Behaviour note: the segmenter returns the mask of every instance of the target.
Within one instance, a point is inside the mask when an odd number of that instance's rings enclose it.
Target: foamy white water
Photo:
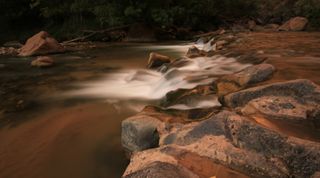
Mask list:
[[[97,81],[79,84],[77,85],[80,89],[74,91],[68,92],[68,95],[112,99],[132,99],[155,100],[163,98],[168,92],[179,89],[191,89],[199,85],[208,84],[215,80],[217,76],[221,75],[230,74],[241,70],[250,65],[251,64],[240,64],[233,58],[228,58],[221,56],[214,56],[212,57],[202,57],[191,59],[183,58],[173,63],[167,72],[163,73],[156,71],[145,69],[134,69],[117,71],[111,74],[107,74],[103,79]]]
[[[229,58],[219,55],[209,57],[200,57],[191,59],[186,57],[176,60],[168,66],[164,67],[160,70],[162,72],[146,69],[125,69],[106,74],[102,79],[96,81],[78,84],[76,85],[79,89],[65,93],[65,96],[78,97],[101,98],[116,104],[118,101],[141,100],[148,101],[164,98],[167,93],[179,89],[191,89],[199,85],[209,84],[222,75],[231,74],[242,70],[252,64],[241,64],[234,58]],[[208,96],[209,97],[195,100],[189,103],[185,103],[172,106],[169,108],[179,109],[202,108],[220,105],[215,95],[213,98]],[[147,47],[149,49],[160,50],[173,49],[182,52],[187,50],[192,45],[185,45]],[[202,50],[209,50],[212,48],[210,40],[207,44],[200,42],[195,45]]]

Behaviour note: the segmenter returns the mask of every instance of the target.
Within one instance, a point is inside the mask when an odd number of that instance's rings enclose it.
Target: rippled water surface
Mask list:
[[[18,124],[3,126],[0,130],[0,178],[81,178],[120,177],[128,163],[120,143],[121,121],[126,118],[138,112],[146,105],[155,104],[169,92],[180,88],[189,89],[202,84],[207,84],[215,80],[220,75],[229,74],[239,71],[252,64],[238,63],[235,58],[229,58],[217,55],[210,57],[202,57],[194,59],[182,58],[160,71],[146,70],[148,56],[150,52],[158,52],[174,58],[179,58],[185,54],[190,44],[184,44],[169,45],[163,44],[112,44],[89,50],[54,56],[57,62],[56,66],[50,69],[39,70],[29,68],[31,58],[14,58],[0,59],[0,63],[4,63],[9,68],[3,73],[2,78],[13,78],[13,85],[23,83],[22,87],[27,87],[32,94],[32,99],[38,104],[24,111],[10,114],[10,118],[2,116],[0,107],[0,119],[7,120],[13,119],[18,120]],[[218,105],[217,99],[205,99],[195,102],[191,105],[176,105],[169,108],[184,109],[210,107]],[[28,77],[29,83],[25,84],[22,77]],[[263,125],[275,127],[273,123]],[[38,79],[32,76],[43,77]],[[54,85],[49,85],[51,81]],[[262,121],[258,123],[266,123]]]

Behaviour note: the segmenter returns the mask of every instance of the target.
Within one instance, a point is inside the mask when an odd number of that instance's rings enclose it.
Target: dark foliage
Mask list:
[[[206,30],[214,26],[230,23],[241,19],[260,18],[262,22],[274,21],[277,22],[282,22],[292,16],[298,15],[307,16],[315,27],[320,26],[319,22],[320,12],[320,0],[272,0],[268,1],[246,0],[93,0],[0,0],[0,11],[4,14],[0,16],[0,22],[6,26],[1,29],[2,33],[9,31],[14,32],[19,31],[21,32],[23,28],[28,29],[44,28],[49,31],[54,32],[56,36],[69,37],[76,36],[80,29],[99,29],[126,24],[130,24],[140,22],[160,27],[185,27],[197,30]]]

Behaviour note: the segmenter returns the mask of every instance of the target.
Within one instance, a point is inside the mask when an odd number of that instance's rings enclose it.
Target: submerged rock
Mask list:
[[[172,62],[171,61],[170,57],[156,53],[152,52],[149,56],[148,63],[147,67],[152,69],[160,67],[164,64],[168,63]]]
[[[230,75],[223,77],[218,81],[217,85],[218,95],[221,96],[237,91],[246,87],[250,85],[265,81],[271,77],[275,70],[274,66],[273,66],[269,64],[259,64],[261,65],[256,65],[249,67],[238,73]]]
[[[280,31],[301,31],[305,29],[308,23],[308,19],[304,17],[295,17],[293,18],[292,18],[286,22],[281,26],[279,28]]]
[[[19,56],[26,56],[41,55],[53,53],[60,53],[65,51],[64,47],[60,44],[59,44],[57,40],[56,40],[52,37],[46,32],[44,31],[42,31],[27,40],[26,44],[22,47],[20,51]]]
[[[34,60],[31,62],[31,66],[44,68],[45,67],[49,67],[53,66],[54,62],[54,61],[51,57],[45,56],[40,56],[38,57]]]

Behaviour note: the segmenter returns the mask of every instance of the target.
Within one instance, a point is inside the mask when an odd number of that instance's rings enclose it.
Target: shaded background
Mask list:
[[[317,29],[320,23],[319,19],[320,15],[320,0],[271,0],[267,1],[245,0],[145,0],[143,1],[131,0],[29,0],[0,0],[0,23],[2,24],[0,30],[0,43],[12,40],[18,40],[23,41],[28,37],[40,30],[45,30],[54,35],[59,40],[69,39],[78,36],[82,30],[93,30],[136,23],[142,23],[159,28],[186,28],[196,31],[209,31],[220,26],[227,26],[232,23],[244,21],[252,19],[262,24],[273,23],[281,23],[293,16],[306,16],[310,21],[311,29]]]

